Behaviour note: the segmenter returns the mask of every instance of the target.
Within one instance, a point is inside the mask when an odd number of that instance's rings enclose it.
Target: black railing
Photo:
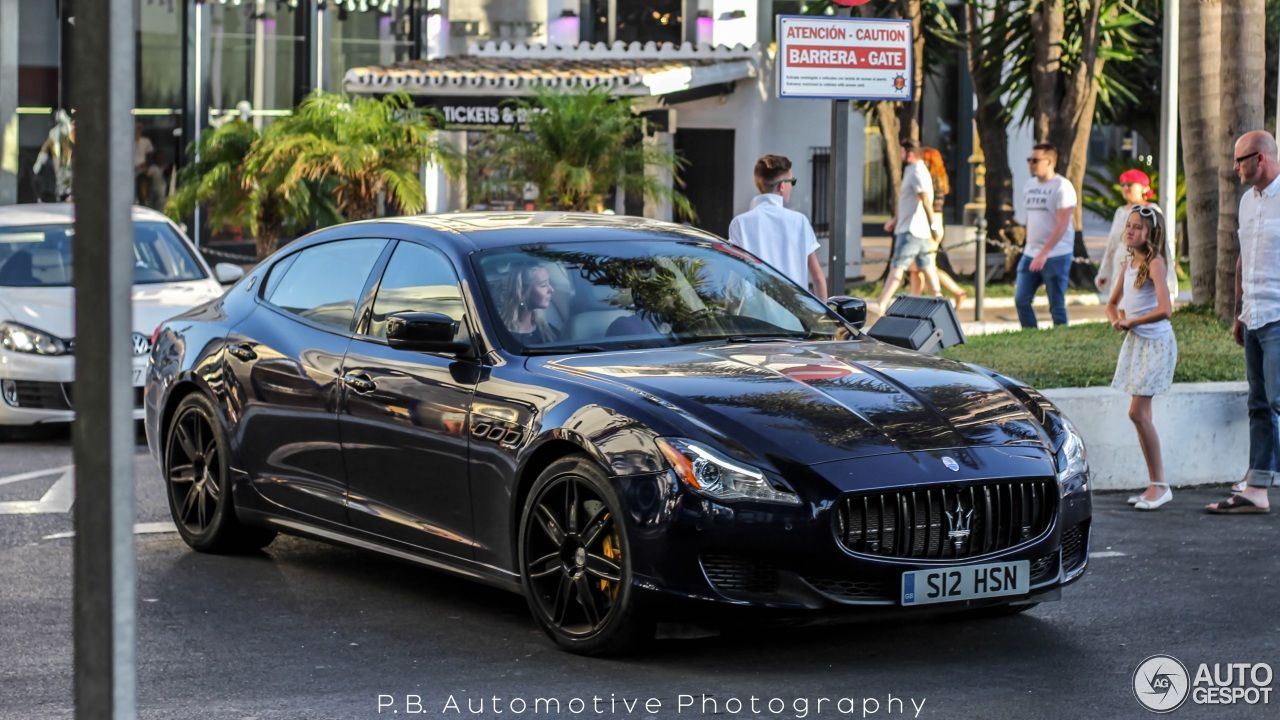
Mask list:
[[[811,223],[815,232],[818,237],[828,237],[830,233],[830,227],[831,147],[813,147],[811,151],[812,183]]]

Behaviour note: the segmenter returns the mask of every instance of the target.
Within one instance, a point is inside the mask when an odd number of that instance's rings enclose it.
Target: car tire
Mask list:
[[[524,504],[519,534],[519,560],[524,593],[533,616],[541,628],[561,648],[581,655],[609,655],[630,651],[653,638],[654,626],[638,606],[632,579],[630,544],[619,511],[622,504],[602,469],[587,455],[571,455],[552,464],[538,477]]]
[[[207,553],[232,554],[252,552],[263,548],[275,538],[276,531],[243,525],[236,515],[230,482],[229,443],[213,403],[201,393],[193,393],[182,400],[173,414],[165,436],[164,453],[164,476],[171,515],[181,537],[194,550]]]

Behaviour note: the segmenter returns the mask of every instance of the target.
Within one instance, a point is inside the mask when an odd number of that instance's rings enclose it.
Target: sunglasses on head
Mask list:
[[[1160,219],[1160,212],[1154,208],[1149,206],[1141,206],[1134,209],[1137,213],[1144,217],[1150,218],[1153,222],[1154,226],[1158,227]]]

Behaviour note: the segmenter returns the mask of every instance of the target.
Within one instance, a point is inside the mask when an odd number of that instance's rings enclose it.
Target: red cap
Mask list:
[[[1119,179],[1121,185],[1135,182],[1145,187],[1150,187],[1150,180],[1148,175],[1142,171],[1137,169],[1129,169],[1120,174]]]
[[[1130,183],[1136,183],[1146,189],[1145,195],[1149,197],[1151,193],[1149,176],[1141,170],[1135,169],[1130,169],[1120,174],[1118,182],[1122,185]]]

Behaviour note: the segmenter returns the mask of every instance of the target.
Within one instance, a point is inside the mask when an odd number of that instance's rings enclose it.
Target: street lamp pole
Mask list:
[[[1171,227],[1177,228],[1176,211],[1178,113],[1179,13],[1179,0],[1165,0],[1163,26],[1162,91],[1159,161],[1159,202]],[[1177,242],[1176,232],[1168,241]]]

